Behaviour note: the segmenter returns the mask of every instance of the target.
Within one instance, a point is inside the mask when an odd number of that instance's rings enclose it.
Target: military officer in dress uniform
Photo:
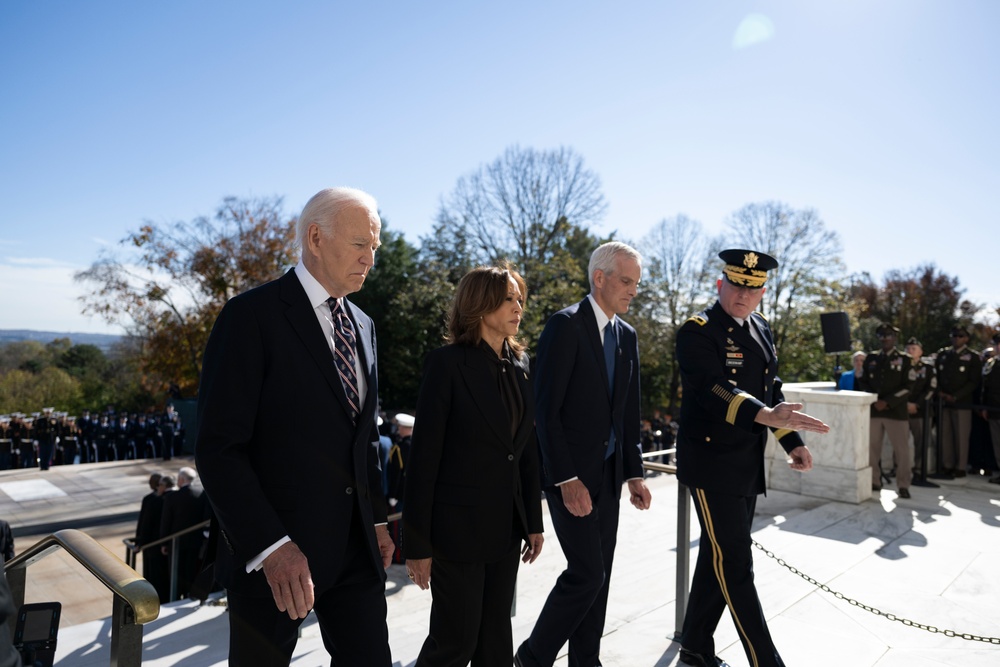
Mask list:
[[[911,382],[910,395],[907,402],[907,411],[909,418],[909,425],[913,440],[914,449],[918,456],[923,457],[926,445],[924,441],[924,415],[930,408],[930,403],[937,387],[936,371],[933,361],[923,358],[923,345],[916,337],[910,337],[907,341],[905,349],[911,360]]]
[[[860,390],[876,394],[878,399],[870,406],[870,418],[869,459],[872,472],[872,490],[881,491],[881,468],[880,463],[883,439],[888,437],[893,450],[896,468],[898,494],[900,498],[910,498],[909,488],[912,478],[912,459],[909,449],[909,430],[906,404],[910,396],[911,382],[911,358],[896,348],[899,330],[890,324],[883,323],[875,330],[882,346],[880,350],[871,352],[866,356],[864,373],[859,380]]]
[[[942,430],[942,450],[939,458],[943,473],[964,477],[967,472],[972,411],[971,406],[974,392],[981,381],[981,360],[978,352],[968,347],[969,333],[963,325],[955,325],[951,331],[952,345],[937,351],[936,366],[938,381],[938,390],[944,404],[939,426]]]
[[[772,256],[749,250],[725,250],[719,256],[725,264],[722,278],[717,280],[718,300],[711,308],[688,319],[678,331],[676,344],[683,390],[677,446],[677,477],[692,493],[702,532],[681,639],[680,662],[689,665],[716,667],[727,664],[715,655],[713,634],[724,610],[728,607],[751,665],[758,667],[783,667],[783,662],[771,639],[754,584],[750,531],[757,495],[765,491],[764,452],[769,427],[787,454],[793,470],[806,471],[812,468],[812,457],[797,431],[828,432],[827,424],[801,412],[802,404],[784,402],[777,373],[778,361],[771,331],[765,318],[756,311],[765,292],[766,272],[779,266]]]

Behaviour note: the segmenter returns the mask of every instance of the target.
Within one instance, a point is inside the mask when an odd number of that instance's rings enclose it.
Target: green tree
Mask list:
[[[34,412],[48,406],[75,411],[81,408],[82,393],[79,382],[63,370],[53,366],[47,366],[37,373],[19,369],[12,370],[0,376],[0,412],[10,412],[15,411]]]
[[[472,266],[508,260],[522,273],[528,285],[528,300],[521,328],[523,336],[532,347],[549,316],[557,310],[583,297],[589,286],[586,269],[590,253],[601,241],[588,230],[603,218],[607,209],[597,175],[585,167],[583,159],[568,148],[543,151],[512,146],[497,159],[460,178],[450,196],[442,202],[431,239],[425,239],[425,247],[430,260],[448,268],[447,277],[454,283]]]
[[[240,199],[231,197],[225,198],[213,217],[200,217],[188,222],[159,225],[148,221],[121,241],[118,252],[106,252],[88,269],[77,274],[75,279],[92,287],[81,299],[84,313],[100,316],[107,321],[121,325],[135,341],[127,350],[138,355],[135,363],[141,371],[144,391],[161,396],[169,384],[176,383],[186,395],[196,393],[204,347],[217,314],[230,297],[275,278],[295,262],[294,219],[283,215],[281,198]]]
[[[805,381],[831,377],[832,364],[823,349],[819,314],[829,311],[839,300],[843,289],[840,281],[844,273],[839,236],[827,227],[814,209],[794,209],[781,202],[768,201],[749,204],[730,215],[726,222],[728,246],[752,248],[774,256],[779,262],[778,268],[769,272],[762,309],[770,324],[781,360],[782,379],[786,381]]]
[[[974,320],[981,307],[962,298],[964,291],[960,286],[958,278],[941,273],[933,264],[924,264],[908,270],[891,270],[885,274],[882,284],[877,284],[867,273],[857,277],[851,288],[852,295],[859,303],[865,345],[872,346],[878,344],[873,333],[880,323],[891,323],[901,330],[902,342],[914,335],[925,344],[925,352],[929,353],[949,344],[950,329],[958,321],[968,327],[971,333],[977,329]],[[985,343],[989,333],[980,336],[979,344]]]
[[[640,366],[644,414],[650,414],[653,409],[666,408],[671,415],[679,411],[679,369],[675,346],[676,332],[687,318],[711,304],[714,297],[714,282],[708,271],[712,246],[704,234],[701,224],[682,214],[656,224],[635,246],[642,249],[644,278],[627,318],[637,329],[640,348]]]
[[[406,241],[402,235],[388,228],[384,217],[381,238],[382,244],[376,256],[376,263],[370,272],[362,290],[349,298],[365,311],[375,322],[378,344],[379,397],[383,406],[391,410],[411,410],[415,408],[424,356],[431,350],[443,344],[444,328],[444,312],[450,300],[453,287],[436,265],[430,265],[423,262],[417,249]]]

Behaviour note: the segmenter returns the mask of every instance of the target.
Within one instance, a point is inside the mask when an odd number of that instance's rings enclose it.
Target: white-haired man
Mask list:
[[[284,276],[229,300],[219,315],[207,345],[199,397],[199,430],[195,459],[220,527],[215,578],[228,589],[231,665],[288,666],[296,643],[298,628],[310,610],[315,610],[333,664],[363,667],[390,667],[384,591],[385,575],[394,547],[385,524],[387,515],[378,456],[376,346],[373,320],[345,298],[362,288],[379,244],[381,224],[374,198],[358,189],[336,188],[320,191],[307,203],[296,225],[301,262]]]

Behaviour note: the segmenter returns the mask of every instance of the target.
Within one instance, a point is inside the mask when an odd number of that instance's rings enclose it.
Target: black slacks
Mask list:
[[[373,565],[366,538],[355,509],[343,567],[333,587],[317,594],[313,611],[317,616],[325,647],[332,657],[332,667],[391,667],[386,618],[387,613],[384,579]],[[287,614],[278,610],[272,597],[250,596],[229,591],[230,639],[229,666],[234,667],[288,667],[297,641],[298,629],[304,619],[291,619]]]
[[[713,493],[697,488],[690,488],[701,527],[699,549],[682,632],[681,644],[686,649],[708,657],[715,656],[714,632],[724,610],[728,607],[751,667],[785,667],[770,637],[754,583],[751,536],[750,532],[757,496],[742,496]]]
[[[605,462],[601,488],[591,491],[593,506],[591,513],[584,517],[576,517],[566,509],[559,489],[546,489],[546,496],[554,529],[567,561],[567,567],[558,578],[546,601],[529,638],[520,648],[518,654],[523,664],[529,667],[551,667],[564,643],[569,642],[568,667],[594,667],[599,665],[600,644],[605,622],[611,572],[618,531],[621,488],[615,481],[615,461],[613,457]]]
[[[472,667],[509,667],[513,651],[510,613],[519,563],[520,540],[512,540],[512,549],[498,561],[489,563],[463,563],[435,557],[432,563],[431,588],[433,600],[430,618],[430,629],[416,662],[416,667],[464,667],[471,663]]]

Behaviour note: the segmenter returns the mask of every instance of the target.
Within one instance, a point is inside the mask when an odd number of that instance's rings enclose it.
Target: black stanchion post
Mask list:
[[[928,481],[927,477],[928,451],[928,447],[930,435],[930,413],[931,407],[929,399],[924,399],[922,409],[922,435],[920,444],[916,443],[914,444],[920,448],[920,472],[918,476],[911,481],[912,485],[922,487],[939,488],[938,484]]]
[[[937,392],[935,400],[936,413],[937,419],[935,465],[935,473],[928,476],[933,479],[955,479],[945,472],[942,467],[943,423],[945,418],[944,413],[944,405],[940,392]]]

